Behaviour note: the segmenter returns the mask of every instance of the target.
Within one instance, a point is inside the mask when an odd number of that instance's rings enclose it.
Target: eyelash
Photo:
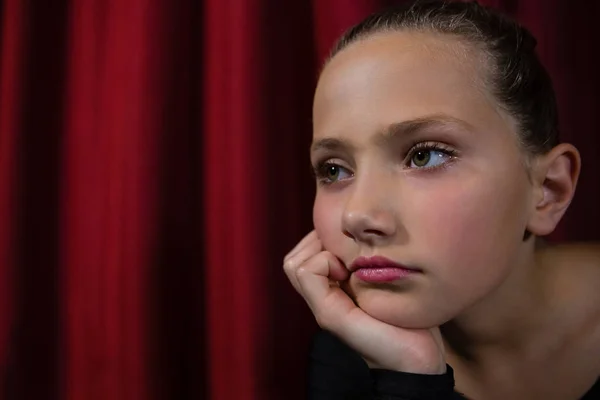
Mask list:
[[[419,142],[412,147],[407,154],[404,160],[405,168],[425,171],[430,171],[443,168],[457,156],[457,151],[445,144],[437,142]],[[412,168],[405,165],[410,163],[415,154],[420,151],[435,151],[446,154],[450,158],[446,163],[431,167],[422,167]],[[329,161],[331,158],[320,162],[318,162],[313,168],[313,173],[319,184],[326,185],[330,185],[342,181],[330,181],[326,175],[327,168],[336,167],[346,170],[352,175],[354,175],[348,169],[338,163]]]

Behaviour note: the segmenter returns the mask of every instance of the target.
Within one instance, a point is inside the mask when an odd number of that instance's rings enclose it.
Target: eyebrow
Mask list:
[[[443,114],[435,114],[391,124],[375,136],[373,140],[377,143],[383,146],[387,145],[401,138],[406,140],[428,130],[449,130],[474,131],[473,126],[467,122],[463,120]],[[351,151],[355,148],[349,140],[332,137],[327,137],[313,142],[311,146],[311,151],[323,150],[338,151]]]

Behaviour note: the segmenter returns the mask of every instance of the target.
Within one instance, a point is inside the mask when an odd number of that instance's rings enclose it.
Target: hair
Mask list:
[[[405,31],[429,32],[451,35],[479,48],[487,58],[486,85],[502,109],[515,120],[519,140],[524,150],[531,154],[537,155],[546,153],[559,143],[557,102],[550,76],[540,61],[535,51],[537,42],[528,30],[513,20],[490,8],[480,5],[475,1],[465,2],[430,0],[418,0],[375,13],[350,29],[338,40],[331,53],[329,59],[351,44],[378,33]]]

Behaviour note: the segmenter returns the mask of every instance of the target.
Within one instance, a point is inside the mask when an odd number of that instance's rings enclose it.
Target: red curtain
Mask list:
[[[44,1],[3,0],[1,9],[0,90],[0,399],[96,400],[117,399],[303,399],[308,342],[316,327],[309,311],[287,282],[280,268],[282,257],[310,229],[313,186],[309,171],[308,148],[311,138],[311,99],[319,67],[333,41],[343,30],[391,0],[280,1],[276,0],[68,0]],[[585,163],[575,202],[554,238],[558,240],[599,240],[600,146],[595,113],[600,104],[600,62],[592,59],[590,42],[600,10],[595,1],[577,9],[567,0],[485,0],[529,25],[539,39],[539,52],[554,77],[560,105],[563,138],[579,146]]]

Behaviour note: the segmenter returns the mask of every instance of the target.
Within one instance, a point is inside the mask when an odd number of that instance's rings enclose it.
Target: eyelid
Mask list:
[[[431,149],[450,152],[456,152],[456,149],[452,146],[446,143],[438,141],[421,141],[413,144],[410,148],[409,153],[412,151],[426,149]]]
[[[329,154],[325,154],[316,158],[312,165],[314,170],[323,166],[323,165],[330,164],[338,165],[346,169],[350,170],[354,169],[352,165],[344,160],[344,158],[337,156]]]

